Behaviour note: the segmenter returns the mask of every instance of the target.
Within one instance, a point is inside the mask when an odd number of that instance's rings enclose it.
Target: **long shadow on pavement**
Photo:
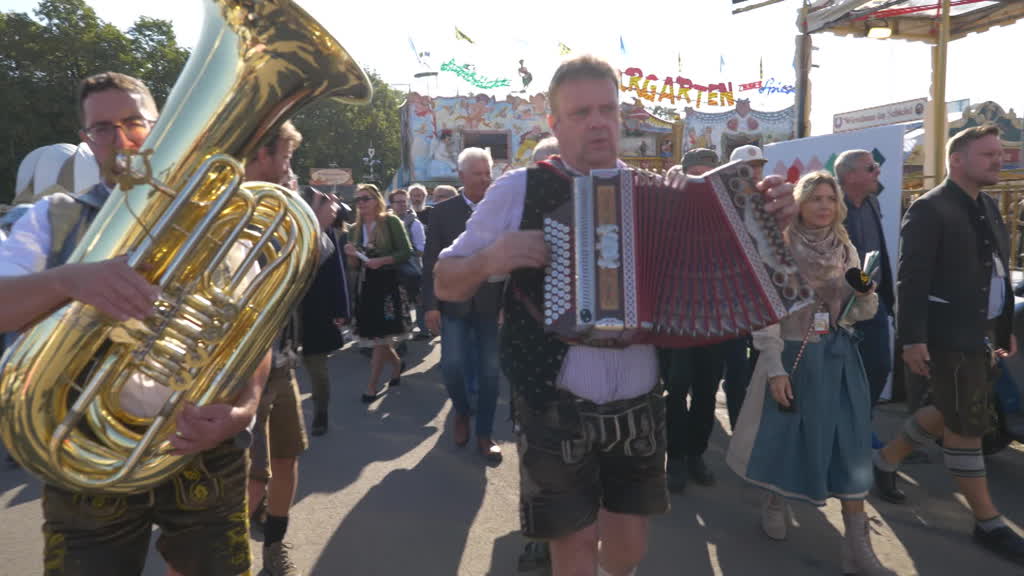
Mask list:
[[[466,544],[468,532],[478,513],[486,490],[485,465],[465,451],[452,450],[443,440],[412,469],[392,471],[352,509],[326,545],[311,574],[358,574],[362,576],[390,576],[399,574],[457,575]]]
[[[926,450],[931,462],[906,464],[900,469],[905,478],[900,485],[907,495],[907,502],[902,505],[889,504],[872,495],[871,502],[886,521],[914,563],[917,573],[922,575],[972,572],[985,573],[1018,573],[1021,569],[1004,561],[971,542],[974,525],[971,513],[964,500],[958,495],[954,481],[945,468],[941,448],[930,447]],[[986,459],[989,484],[994,503],[1007,519],[1018,524],[1024,523],[1024,501],[1020,494],[1020,487],[1024,481],[1024,453],[1012,448],[1008,448]],[[956,554],[936,552],[953,548],[957,550]]]
[[[444,407],[448,395],[439,384],[439,370],[436,366],[426,371],[410,374],[430,351],[424,344],[409,342],[409,351],[404,358],[407,364],[407,373],[402,378],[402,385],[387,392],[382,399],[369,406],[360,402],[360,395],[364,389],[369,371],[369,361],[350,348],[339,352],[330,359],[330,372],[332,384],[330,407],[330,427],[326,436],[310,437],[310,448],[301,458],[296,503],[310,494],[336,492],[351,484],[369,463],[396,459],[418,446],[437,430],[430,423]],[[308,399],[302,404],[308,428],[312,419],[312,401]],[[308,377],[300,370],[300,387],[304,392],[309,390]]]

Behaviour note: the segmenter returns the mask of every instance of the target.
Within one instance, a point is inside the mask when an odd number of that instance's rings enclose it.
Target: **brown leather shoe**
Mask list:
[[[454,433],[454,438],[456,446],[463,447],[468,443],[470,432],[469,428],[470,424],[470,420],[469,415],[462,415],[455,412]]]
[[[480,437],[478,440],[478,449],[481,456],[489,463],[497,464],[502,462],[503,458],[501,448],[488,437]]]

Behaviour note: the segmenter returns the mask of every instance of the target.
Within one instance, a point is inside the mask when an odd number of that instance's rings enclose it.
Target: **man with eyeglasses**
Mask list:
[[[189,405],[178,412],[170,442],[177,453],[197,455],[181,472],[149,491],[128,495],[82,494],[47,485],[43,488],[44,561],[47,576],[136,575],[143,571],[154,523],[162,528],[156,546],[168,564],[170,576],[180,574],[214,576],[249,573],[251,558],[247,535],[245,451],[232,441],[252,422],[271,363],[268,352],[233,404]],[[104,170],[105,181],[78,197],[58,192],[39,201],[14,226],[10,238],[0,246],[0,301],[19,304],[0,307],[0,331],[20,331],[74,299],[94,307],[115,321],[142,320],[151,315],[160,290],[127,265],[125,257],[98,262],[64,264],[115,186],[113,158],[118,150],[140,150],[157,118],[157,108],[148,88],[136,78],[108,71],[82,80],[79,93],[79,111],[83,126],[80,132]],[[170,393],[166,387],[137,375],[130,375],[119,397],[122,408],[136,416],[149,419],[159,412]]]
[[[835,172],[842,191],[847,208],[847,215],[844,224],[862,262],[868,252],[877,251],[880,256],[880,279],[877,283],[876,292],[879,296],[878,310],[874,318],[857,323],[854,328],[862,334],[859,348],[869,384],[872,404],[877,403],[887,381],[892,368],[892,351],[890,343],[890,319],[893,315],[895,300],[890,261],[881,220],[881,212],[878,200],[880,168],[870,151],[856,149],[844,151],[835,161]],[[880,441],[873,436],[874,448],[880,448]],[[896,495],[883,495],[883,499],[894,500]]]

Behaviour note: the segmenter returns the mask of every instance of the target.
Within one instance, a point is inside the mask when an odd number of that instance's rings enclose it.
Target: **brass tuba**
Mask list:
[[[181,469],[189,458],[173,455],[168,440],[183,401],[202,405],[233,401],[271,344],[316,270],[319,232],[315,215],[298,195],[273,183],[245,183],[242,164],[268,135],[300,107],[322,97],[365,105],[373,95],[370,80],[341,45],[317,22],[291,0],[204,0],[205,20],[202,34],[141,152],[119,157],[124,174],[68,261],[96,262],[128,253],[129,264],[162,289],[154,317],[145,320],[115,323],[84,303],[72,302],[29,328],[8,352],[0,383],[0,436],[18,463],[51,484],[82,492],[131,493],[147,490]],[[128,382],[142,378],[166,387],[171,393],[156,416],[141,417],[123,409],[119,395]]]

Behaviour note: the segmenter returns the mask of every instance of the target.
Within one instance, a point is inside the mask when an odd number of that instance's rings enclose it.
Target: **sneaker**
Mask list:
[[[785,500],[779,495],[773,492],[766,490],[762,496],[761,519],[761,525],[763,530],[768,537],[778,541],[785,540],[787,535],[786,510]]]
[[[260,576],[301,576],[301,573],[295,564],[290,560],[289,555],[290,546],[282,542],[277,542],[263,548],[263,570]]]
[[[976,526],[973,537],[976,542],[985,548],[1011,562],[1024,566],[1024,540],[1008,526],[1003,526],[990,531],[986,531]]]

